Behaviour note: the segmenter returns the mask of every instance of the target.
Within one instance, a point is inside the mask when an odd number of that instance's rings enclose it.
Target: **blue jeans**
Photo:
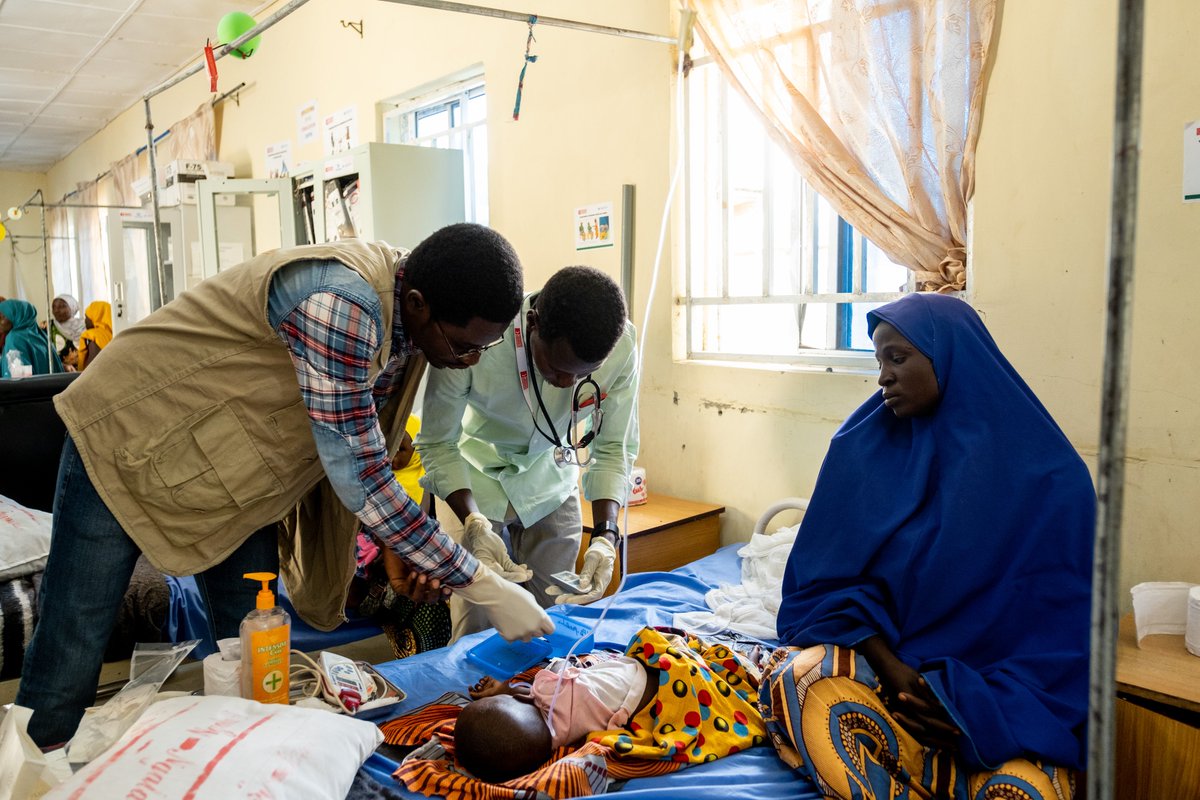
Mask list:
[[[53,527],[51,547],[38,598],[39,620],[24,660],[16,703],[34,710],[28,730],[35,743],[46,748],[71,738],[86,708],[94,702],[103,656],[140,551],[95,491],[71,436],[67,435],[62,452],[53,507]],[[208,613],[209,628],[214,640],[237,635],[240,621],[254,606],[259,584],[241,578],[248,571],[278,572],[278,555],[275,526],[268,526],[250,535],[225,561],[196,576]]]

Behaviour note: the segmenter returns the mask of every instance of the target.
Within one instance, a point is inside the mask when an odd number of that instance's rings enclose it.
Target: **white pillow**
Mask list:
[[[44,797],[101,800],[124,797],[186,797],[219,799],[254,798],[342,800],[347,795],[358,768],[382,741],[381,731],[371,723],[320,710],[265,704],[226,696],[185,696],[157,702],[109,749]]]
[[[52,514],[38,510],[27,508],[0,494],[0,582],[28,576],[42,570],[45,565],[50,546]]]

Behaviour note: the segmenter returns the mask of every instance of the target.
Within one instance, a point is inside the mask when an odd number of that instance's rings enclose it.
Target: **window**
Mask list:
[[[462,150],[464,155],[464,173],[467,221],[488,224],[488,145],[486,119],[487,111],[485,88],[482,75],[477,75],[453,82],[404,100],[393,99],[384,104],[383,124],[385,142]]]
[[[758,116],[732,88],[711,58],[697,59],[687,79],[686,111],[685,270],[683,297],[688,359],[739,360],[830,366],[864,367],[864,352],[873,350],[866,329],[866,312],[911,290],[911,271],[892,262],[845,221],[804,181],[788,155],[770,139]]]

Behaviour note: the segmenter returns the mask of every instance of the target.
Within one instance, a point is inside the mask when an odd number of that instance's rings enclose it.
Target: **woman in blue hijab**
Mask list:
[[[64,371],[58,354],[48,352],[46,334],[37,327],[37,309],[31,304],[23,300],[8,299],[0,303],[0,378],[11,378],[9,352],[17,352],[22,364],[31,365],[33,375]]]
[[[831,443],[786,569],[776,629],[786,648],[775,653],[764,697],[771,696],[777,745],[783,758],[812,777],[831,797],[927,797],[975,798],[1003,787],[1021,792],[991,795],[1070,799],[1076,771],[1085,765],[1091,573],[1095,495],[1087,469],[1056,423],[1000,351],[972,307],[946,295],[916,294],[882,307],[867,316],[880,367],[879,390],[843,423]]]

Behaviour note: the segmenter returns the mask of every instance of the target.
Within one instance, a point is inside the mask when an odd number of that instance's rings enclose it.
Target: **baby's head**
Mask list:
[[[455,753],[460,765],[476,777],[490,783],[501,783],[529,773],[542,766],[550,757],[552,750],[551,736],[545,720],[537,707],[508,695],[497,695],[474,700],[463,708],[456,721],[454,732]]]

